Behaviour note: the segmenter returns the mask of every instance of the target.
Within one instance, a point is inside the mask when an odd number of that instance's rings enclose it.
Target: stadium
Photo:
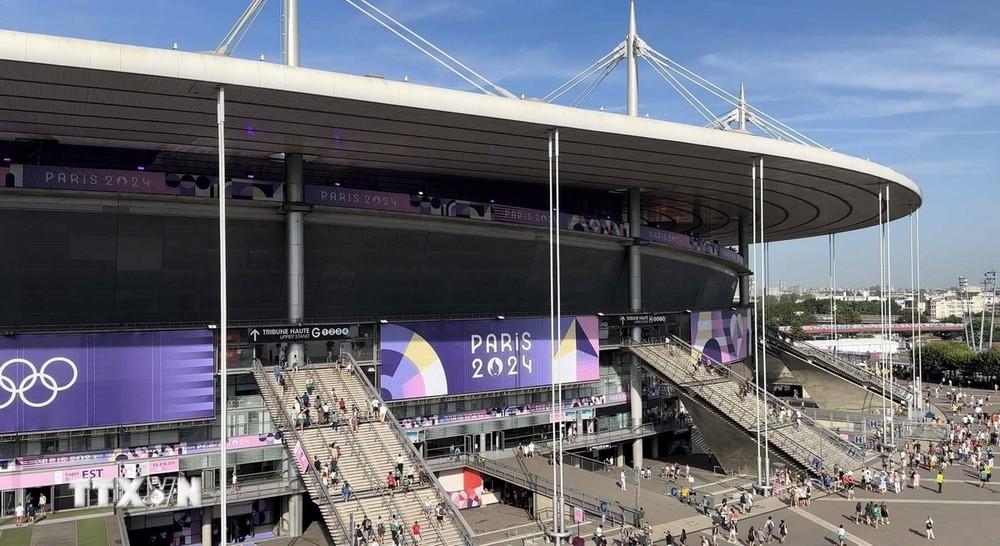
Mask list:
[[[752,426],[730,389],[753,373],[749,249],[760,228],[767,243],[845,232],[879,224],[882,189],[892,194],[886,218],[904,217],[922,204],[916,183],[885,166],[818,147],[758,135],[480,93],[206,54],[0,30],[0,256],[0,330],[0,439],[0,519],[43,494],[55,513],[99,506],[94,490],[79,507],[70,482],[83,477],[143,478],[144,505],[125,507],[108,516],[126,544],[206,544],[245,537],[298,536],[310,521],[320,521],[336,544],[351,535],[353,524],[397,514],[411,524],[427,503],[446,505],[448,524],[424,529],[423,544],[504,543],[462,514],[492,504],[520,505],[542,520],[561,509],[549,482],[531,482],[501,455],[530,444],[552,450],[554,428],[573,439],[563,456],[618,467],[673,453],[712,453],[719,466],[732,474],[754,465]],[[815,422],[804,428],[773,430],[771,462],[807,470],[864,464],[865,450]],[[303,426],[297,394],[346,405],[343,427]],[[550,224],[559,231],[561,314],[557,340],[550,335]],[[567,490],[561,498],[587,517],[635,518],[633,508],[605,506],[585,490]],[[176,503],[177,473],[202,479],[202,507],[185,507]],[[684,369],[705,359],[731,371],[726,381],[691,382]],[[219,192],[225,199],[225,317],[220,317]],[[413,495],[391,495],[381,485],[399,464]],[[226,475],[219,473],[222,409],[226,409]],[[864,380],[840,374],[839,381],[872,395]],[[326,463],[334,443],[343,459],[335,473]],[[558,210],[549,203],[552,178],[559,182]],[[309,424],[330,422],[318,402]]]

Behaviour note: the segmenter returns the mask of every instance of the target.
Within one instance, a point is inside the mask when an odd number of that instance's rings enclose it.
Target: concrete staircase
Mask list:
[[[767,350],[783,351],[830,372],[859,386],[875,394],[880,394],[884,386],[888,398],[899,404],[906,405],[912,396],[912,390],[903,386],[883,381],[881,377],[823,350],[815,348],[803,343],[796,343],[786,338],[779,332],[769,328],[766,334]]]
[[[405,525],[404,533],[407,544],[412,542],[409,529],[415,520],[420,522],[422,528],[421,545],[462,546],[468,534],[458,520],[459,516],[448,501],[448,514],[442,526],[438,527],[435,518],[424,513],[424,503],[435,504],[446,497],[422,464],[400,430],[394,430],[398,425],[389,413],[383,422],[369,413],[372,389],[366,389],[363,378],[333,366],[322,366],[283,374],[288,386],[286,393],[275,382],[272,370],[254,370],[268,409],[274,415],[290,415],[296,397],[305,392],[307,379],[312,379],[315,387],[310,401],[314,422],[320,418],[314,406],[317,395],[329,403],[333,411],[338,411],[338,400],[344,399],[346,408],[338,432],[328,425],[315,425],[296,432],[310,461],[317,457],[322,462],[329,462],[331,444],[336,443],[342,452],[337,466],[341,479],[347,481],[353,489],[353,497],[345,503],[341,496],[341,481],[334,485],[326,496],[303,476],[314,502],[324,510],[328,501],[341,519],[333,525],[327,520],[328,529],[348,528],[352,523],[359,523],[367,516],[375,525],[379,517],[387,524],[392,515],[396,514]],[[386,485],[386,476],[394,470],[399,454],[404,458],[404,475],[413,467],[415,479],[406,494],[401,489],[389,490]],[[355,405],[360,409],[358,432],[350,432],[349,418]],[[286,418],[284,425],[288,426],[292,423]]]
[[[307,429],[307,431],[296,431],[293,424],[291,397],[295,395],[291,386],[285,394],[272,376],[271,370],[266,370],[258,363],[252,371],[276,429],[283,432],[289,453],[297,442],[301,442],[304,447],[313,441],[312,436],[317,429]],[[301,478],[312,499],[318,507],[329,533],[335,540],[350,543],[350,533],[349,524],[344,512],[338,509],[333,500],[335,498],[332,491],[328,492],[323,490],[319,473],[310,465],[309,471],[301,473]]]
[[[714,363],[711,371],[692,356],[690,347],[676,339],[669,343],[631,345],[629,349],[647,364],[649,368],[676,385],[689,396],[702,402],[720,416],[736,424],[738,428],[754,436],[757,428],[757,405],[752,393],[745,397],[740,396],[739,389],[746,380],[723,365]],[[832,470],[835,464],[853,471],[866,463],[863,450],[841,439],[834,433],[802,417],[797,424],[793,422],[775,422],[775,410],[789,409],[781,400],[769,395],[768,402],[770,412],[768,427],[770,444],[792,460],[813,473],[818,473],[823,467]]]

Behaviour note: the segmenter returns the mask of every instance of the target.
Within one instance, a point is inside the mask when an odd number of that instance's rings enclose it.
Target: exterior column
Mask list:
[[[738,250],[746,265],[749,265],[748,259],[749,249],[749,244],[746,238],[745,229],[745,218],[741,216],[738,221]],[[739,278],[739,302],[740,306],[746,306],[750,304],[749,293],[749,275],[741,275]]]
[[[203,546],[212,546],[212,531],[213,509],[209,506],[201,509],[202,522],[201,529],[201,542]]]
[[[302,494],[288,496],[288,536],[293,537],[301,536],[303,532],[303,499]]]
[[[286,220],[288,263],[288,301],[289,323],[300,324],[304,318],[304,213],[301,209],[303,198],[303,158],[301,154],[286,154],[285,166],[286,170],[285,188]],[[305,364],[305,346],[301,343],[290,343],[286,355],[289,364]]]
[[[641,290],[642,278],[640,249],[639,242],[641,225],[640,210],[640,192],[638,188],[631,188],[629,192],[629,220],[630,232],[633,242],[628,248],[629,270],[629,283],[630,305],[631,311],[638,312],[642,311]],[[637,356],[632,355],[630,366],[630,414],[633,428],[637,429],[642,423],[642,407],[640,363]],[[642,438],[638,438],[633,441],[632,451],[633,457],[633,465],[637,468],[643,465],[643,443]],[[636,326],[632,328],[631,336],[634,341],[641,341],[641,327]]]

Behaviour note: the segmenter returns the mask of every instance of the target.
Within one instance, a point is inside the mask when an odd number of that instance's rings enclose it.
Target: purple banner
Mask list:
[[[167,186],[165,174],[157,172],[114,170],[31,165],[23,165],[22,181],[18,185],[27,188],[68,189],[113,192],[134,193],[177,194],[176,189]]]
[[[492,205],[492,218],[494,221],[537,226],[547,226],[549,221],[548,216],[544,210],[540,210],[518,207],[514,207],[502,205]]]
[[[176,330],[147,332],[26,335],[0,338],[0,433],[69,429],[214,417],[214,393],[213,336],[211,330]]]
[[[404,193],[397,193],[313,185],[306,185],[304,196],[305,202],[313,204],[355,208],[384,210],[402,212],[419,212],[419,207],[412,206],[410,196]]]
[[[648,240],[652,242],[675,246],[687,249],[693,249],[690,236],[673,232],[654,228],[647,226],[641,226],[640,231],[640,236],[644,239]]]
[[[747,358],[750,344],[749,333],[750,309],[723,310],[695,312],[691,314],[691,345],[696,353],[702,353],[719,362],[725,364]]]
[[[391,400],[499,391],[549,385],[554,381],[551,357],[550,325],[548,318],[525,318],[527,319],[420,322],[381,325],[381,391],[383,399]],[[563,383],[597,380],[599,376],[598,325],[596,316],[583,316],[562,319],[557,356],[558,372]]]

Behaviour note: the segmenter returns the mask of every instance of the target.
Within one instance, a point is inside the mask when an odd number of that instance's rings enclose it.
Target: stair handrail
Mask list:
[[[839,445],[846,449],[848,455],[855,459],[859,458],[864,459],[864,453],[862,452],[860,457],[853,455],[857,452],[858,447],[836,434],[801,412],[797,412],[796,415],[800,416],[801,420],[835,442],[835,445]],[[744,381],[749,381],[730,367],[719,362],[710,356],[693,348],[690,344],[682,340],[675,336],[672,336],[672,341],[687,349],[692,352],[696,352],[704,358],[711,362],[715,370],[725,370],[726,373],[739,378]],[[758,389],[762,391],[768,401],[790,410],[796,410],[786,402],[763,389],[755,382],[751,382]]]
[[[519,475],[510,468],[483,457],[472,454],[465,454],[466,464],[480,469],[508,481],[525,484],[523,486],[537,493],[552,492],[551,482],[546,478],[522,468],[523,476]],[[600,510],[601,499],[592,495],[564,485],[564,501],[568,501],[572,505],[580,507],[590,514],[600,517],[602,514]],[[631,514],[631,518],[634,522],[636,511],[624,505],[619,505],[622,510],[623,518],[626,513]]]
[[[791,445],[779,446],[792,456],[796,452],[806,456],[810,463],[804,463],[809,467],[813,466],[812,460],[819,460],[821,463],[828,458],[829,454],[821,453],[810,447],[803,444],[784,431],[784,427],[777,427],[772,425],[768,428],[773,435],[771,442],[777,444],[779,440]],[[714,387],[715,382],[710,382],[696,379],[684,385],[698,384],[709,388],[714,395],[719,396],[714,405],[718,406],[720,401],[726,403],[730,411],[736,410],[750,417],[749,410],[743,406],[741,402],[730,401],[730,395]],[[632,343],[628,346],[651,347],[660,347],[664,346],[662,342],[654,343],[646,342],[642,343]],[[851,449],[846,454],[838,450],[832,455],[841,454],[855,459],[856,446],[851,445]],[[721,375],[731,371],[728,367],[720,365],[716,368]],[[654,351],[653,355],[660,359],[667,359]],[[738,422],[738,426],[744,428],[748,427]],[[733,374],[737,377],[743,378],[738,374]]]
[[[818,349],[807,344],[799,345],[785,339],[780,331],[769,327],[766,331],[767,340],[775,341],[786,349],[817,358],[826,364],[856,378],[861,382],[874,387],[880,387],[882,379],[877,375],[861,368],[829,352]],[[910,388],[887,382],[891,396],[897,397],[901,400],[907,400],[912,393]]]
[[[416,449],[412,442],[405,434],[399,422],[391,410],[386,405],[386,418],[393,433],[407,451],[411,459],[418,467],[423,474],[430,480],[439,502],[443,501],[449,512],[452,520],[457,522],[459,529],[462,533],[463,541],[470,544],[474,541],[475,534],[465,519],[451,501],[450,496],[444,489],[425,460]],[[363,371],[355,369],[355,374],[367,395],[385,405],[386,403]]]
[[[370,464],[366,458],[362,457],[358,457],[358,465],[362,473],[364,478],[368,483],[368,493],[374,492],[382,495],[378,487],[380,480],[375,476]],[[344,435],[348,438],[348,442],[356,454],[364,453],[353,434],[349,434]],[[359,501],[358,506],[363,517],[368,518],[367,510]],[[325,442],[326,438],[323,434],[323,430],[321,425],[314,425],[320,434],[320,438]],[[361,497],[352,485],[351,489],[354,496],[360,500]],[[325,390],[328,394],[332,391],[326,391],[325,387],[321,384],[318,388],[321,393]],[[296,386],[298,384],[293,377],[291,380]],[[297,389],[295,389],[295,396],[297,397]],[[308,369],[304,372],[308,375]]]
[[[278,406],[281,410],[281,416],[291,426],[283,432],[291,431],[293,439],[301,445],[304,453],[306,448],[294,427],[295,421],[290,417],[284,403],[283,397],[279,396],[275,387],[260,361],[255,359],[252,365],[254,371],[259,373],[263,382],[267,384],[268,389],[274,400],[278,401]],[[353,530],[348,530],[341,516],[327,490],[323,486],[321,477],[310,460],[308,466],[317,484],[317,489],[321,492],[329,507],[334,518],[337,522],[344,537],[345,542],[349,543],[353,538],[352,534]],[[286,443],[286,449],[291,449],[286,440],[289,436],[285,435]],[[307,461],[309,455],[306,453]]]
[[[365,452],[350,430],[345,436],[350,440],[348,440],[358,457],[359,461],[363,461],[360,465],[369,482],[370,490],[378,493],[386,505],[397,514],[402,512],[396,503],[392,492],[380,488],[381,480],[377,475],[373,479],[374,472],[370,460],[366,457],[362,456]],[[314,376],[319,388],[328,394],[336,391],[328,390],[319,374],[315,372]],[[360,409],[365,406],[360,405],[348,387],[343,385],[352,404]],[[390,457],[388,448],[381,439],[380,435],[375,435],[382,447],[385,454]],[[410,541],[414,540],[409,526],[404,524],[402,529],[404,534],[410,536]],[[437,528],[433,526],[428,526],[435,531],[440,543],[444,545],[444,540]],[[367,518],[367,511],[359,504],[363,513]],[[369,417],[369,423],[373,422]]]

